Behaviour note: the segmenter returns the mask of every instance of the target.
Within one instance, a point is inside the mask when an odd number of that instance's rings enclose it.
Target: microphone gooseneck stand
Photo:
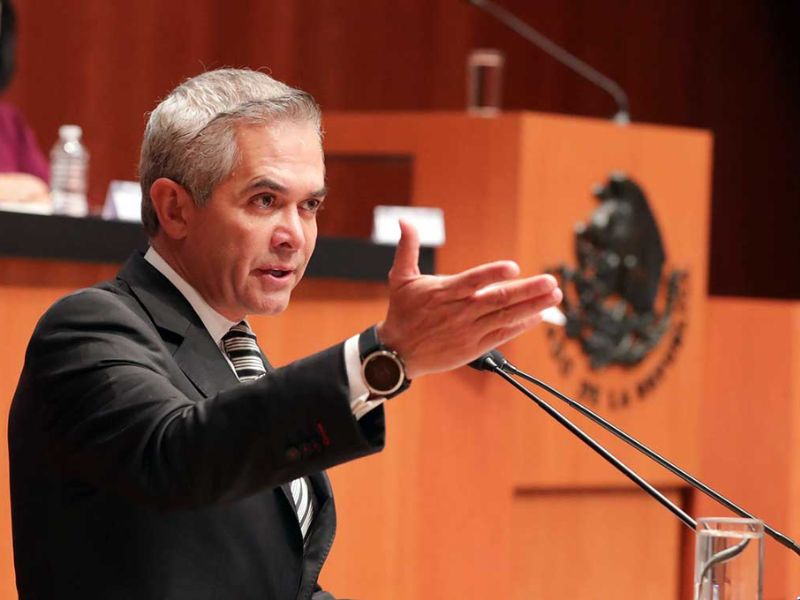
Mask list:
[[[566,403],[572,408],[614,435],[690,485],[741,517],[754,519],[758,518],[656,452],[614,425],[596,413],[537,378],[522,371],[508,361],[499,351],[493,350],[470,364],[474,368],[493,371],[504,376],[516,376],[526,380],[543,389]],[[800,556],[800,546],[792,539],[759,519],[764,525],[765,532],[778,542]],[[488,360],[495,366],[489,367]]]
[[[496,373],[534,402],[560,424],[567,429],[638,486],[676,516],[690,529],[696,530],[696,521],[684,511],[665,496],[596,441],[550,405],[517,381],[503,369],[500,365],[507,362],[499,352],[495,350],[470,363],[471,367]]]
[[[740,516],[753,519],[758,519],[688,473],[589,409],[538,379],[520,370],[506,360],[502,353],[494,349],[468,364],[476,370],[494,372],[534,402],[548,414],[676,516],[690,529],[696,530],[696,521],[640,476],[546,402],[517,381],[514,377],[525,379],[565,402],[571,407],[639,451],[695,488]],[[746,539],[734,546],[724,549],[710,557],[700,570],[698,590],[702,589],[714,566],[728,561],[743,553],[750,541]],[[774,539],[800,556],[800,546],[790,538],[762,521],[764,530]]]
[[[800,546],[790,538],[771,527],[765,522],[734,503],[684,470],[640,442],[599,415],[540,380],[520,370],[512,364],[506,361],[505,366],[501,368],[514,375],[522,378],[545,390],[565,402],[571,407],[642,453],[698,490],[741,517],[761,520],[765,530],[775,540],[800,556]]]
[[[535,46],[577,74],[608,93],[615,101],[618,109],[613,118],[614,122],[620,125],[626,125],[630,123],[630,116],[628,99],[627,95],[618,83],[591,66],[551,40],[510,12],[490,0],[467,0],[467,2],[484,11]]]

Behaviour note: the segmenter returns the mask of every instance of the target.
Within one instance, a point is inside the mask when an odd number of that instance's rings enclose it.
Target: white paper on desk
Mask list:
[[[117,220],[135,222],[141,222],[141,190],[139,182],[132,181],[112,180],[109,185],[108,191],[102,213],[103,218],[109,220]]]
[[[400,232],[398,220],[402,219],[412,224],[418,231],[421,246],[438,247],[445,243],[445,230],[443,209],[413,206],[375,206],[373,216],[372,241],[378,244],[397,244],[400,237]]]
[[[0,211],[26,213],[34,214],[49,215],[53,213],[52,203],[48,202],[28,202],[6,201],[0,201]]]

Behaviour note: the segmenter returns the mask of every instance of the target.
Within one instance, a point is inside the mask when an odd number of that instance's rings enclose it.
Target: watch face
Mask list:
[[[388,352],[379,351],[369,356],[363,364],[363,372],[364,378],[368,386],[378,393],[391,393],[400,387],[404,379],[404,374],[398,359]]]

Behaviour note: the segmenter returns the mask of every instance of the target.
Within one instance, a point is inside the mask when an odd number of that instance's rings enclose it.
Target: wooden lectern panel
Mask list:
[[[736,298],[711,298],[709,302],[709,323],[706,396],[703,401],[699,434],[701,451],[699,476],[738,504],[795,540],[800,540],[800,303]],[[800,557],[768,538],[765,548],[764,600],[794,599],[800,596]],[[699,516],[732,516],[705,497],[697,496],[694,512]]]
[[[507,114],[495,119],[470,118],[458,113],[327,115],[325,120],[326,152],[338,155],[410,156],[412,163],[412,204],[444,208],[448,240],[437,256],[438,271],[448,273],[496,259],[515,259],[528,275],[562,263],[575,263],[573,225],[589,218],[598,204],[590,194],[592,186],[620,168],[642,186],[660,228],[667,254],[666,270],[683,269],[689,273],[679,314],[664,341],[634,370],[615,368],[594,374],[575,348],[570,375],[563,374],[553,354],[550,328],[541,327],[503,348],[516,364],[578,396],[581,380],[589,377],[611,391],[630,388],[658,371],[658,382],[648,388],[647,399],[618,406],[604,393],[595,407],[688,468],[698,466],[697,426],[703,387],[706,270],[711,148],[711,137],[705,132],[650,126],[619,127],[604,121],[535,114]],[[411,528],[400,531],[396,545],[417,551],[414,564],[420,567],[411,584],[375,590],[372,598],[510,598],[521,582],[514,560],[544,547],[522,540],[522,532],[537,534],[534,517],[550,510],[570,512],[579,492],[627,487],[615,472],[498,379],[464,370],[415,383],[417,395],[398,399],[389,409],[390,428],[395,412],[415,411],[414,428],[386,450],[416,457],[414,490],[403,496]],[[676,599],[683,559],[675,532],[668,543],[651,546],[653,557],[673,582],[650,597]],[[639,532],[630,528],[619,531],[620,548],[635,547],[644,530],[675,530],[674,517],[656,505],[643,511]],[[598,533],[574,526],[560,534],[580,548],[592,544]],[[638,460],[643,472],[662,485],[675,486],[675,480]],[[569,589],[570,583],[548,572],[548,590]],[[326,572],[337,578],[344,568],[337,555]],[[356,486],[355,464],[337,470]],[[597,583],[598,589],[614,589],[610,571]],[[547,494],[546,504],[523,502],[530,494]],[[626,505],[612,495],[602,497],[623,514]],[[678,338],[679,351],[670,352],[669,341]]]
[[[0,346],[0,404],[2,411],[0,418],[0,432],[3,442],[0,446],[0,598],[11,599],[17,596],[13,564],[9,487],[7,429],[9,408],[22,367],[28,341],[39,318],[56,299],[78,288],[112,276],[117,268],[106,265],[82,265],[25,260],[2,260],[0,264],[0,329],[3,335],[3,342]]]
[[[514,503],[514,552],[513,561],[513,600],[546,599],[594,600],[605,599],[658,600],[679,597],[679,580],[675,568],[674,557],[680,554],[683,532],[679,522],[662,518],[663,509],[639,490],[609,490],[577,491],[564,495],[540,493],[518,495]],[[681,504],[681,494],[667,493],[668,497],[677,504]]]
[[[588,405],[633,435],[640,437],[660,452],[690,469],[697,466],[696,428],[699,401],[702,396],[711,157],[710,137],[702,132],[652,126],[618,127],[604,122],[549,118],[527,120],[520,168],[524,182],[519,196],[529,215],[518,220],[518,258],[528,273],[561,263],[576,266],[574,226],[586,222],[599,203],[590,193],[593,183],[601,183],[611,170],[622,170],[642,187],[658,225],[666,253],[665,274],[676,269],[688,272],[683,311],[673,311],[672,323],[660,342],[642,362],[632,367],[613,366],[594,370],[574,340],[566,340],[562,330],[545,326],[511,345],[508,353],[521,368],[533,372],[564,392]],[[559,426],[525,406],[517,406],[516,479],[520,486],[592,486],[626,481],[609,468],[599,469],[586,448],[570,439]],[[655,483],[675,483],[671,477],[589,425],[587,429],[610,446]],[[666,362],[676,336],[681,337],[672,362]],[[561,345],[559,360],[554,357],[556,345]],[[562,369],[568,359],[569,373]],[[658,381],[651,387],[644,385],[649,381]]]

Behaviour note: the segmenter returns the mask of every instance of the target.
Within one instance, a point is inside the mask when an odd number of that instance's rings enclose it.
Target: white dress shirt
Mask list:
[[[206,329],[235,374],[233,365],[225,353],[222,344],[222,338],[237,322],[231,321],[213,309],[192,286],[181,277],[158,253],[154,248],[150,247],[144,257],[148,262],[162,274],[177,288],[190,304],[199,317]],[[358,348],[358,334],[346,340],[344,347],[344,356],[350,395],[350,409],[357,420],[371,410],[383,403],[385,399],[378,399],[368,400],[369,393],[361,375],[361,363]]]

